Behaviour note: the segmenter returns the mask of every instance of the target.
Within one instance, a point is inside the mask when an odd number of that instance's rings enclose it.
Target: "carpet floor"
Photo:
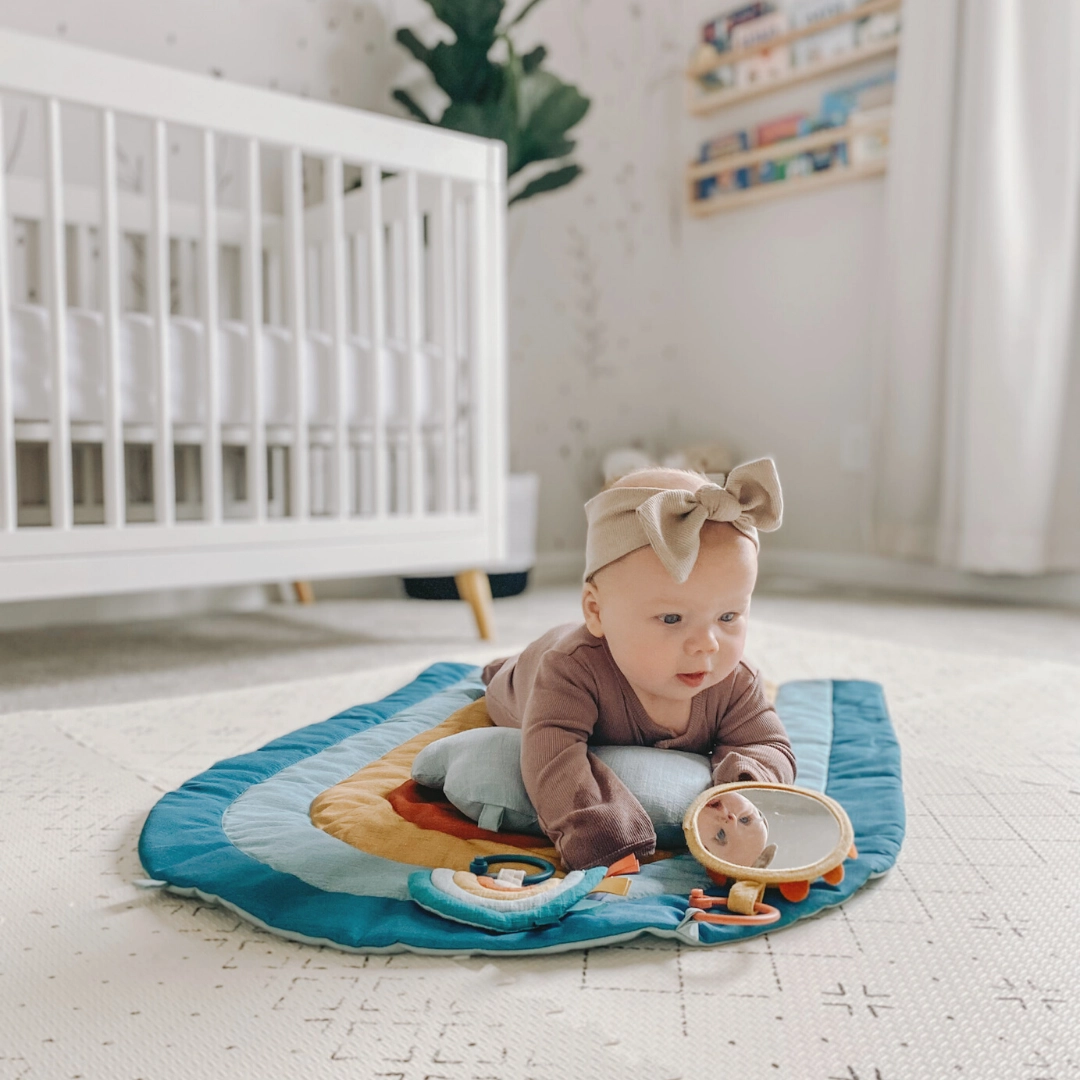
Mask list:
[[[346,608],[230,623],[243,640],[228,645],[228,624],[52,631],[51,645],[22,634],[20,660],[0,660],[4,696],[0,758],[0,1079],[170,1080],[193,1077],[391,1077],[446,1080],[639,1077],[657,1080],[723,1075],[801,1080],[928,1080],[957,1075],[989,1080],[1059,1080],[1080,1076],[1080,906],[1080,652],[1076,618],[1006,609],[765,597],[756,603],[750,654],[770,678],[866,678],[882,682],[903,750],[909,833],[896,868],[836,910],[741,944],[694,952],[662,940],[535,958],[362,957],[278,939],[217,908],[137,889],[136,840],[146,813],[161,794],[212,763],[401,685],[434,659],[481,660],[512,649],[551,623],[574,617],[574,590],[543,590],[499,611],[502,640],[496,647],[470,643],[467,616],[458,606],[365,601],[366,631]],[[55,642],[82,642],[66,661]],[[168,661],[169,634],[184,643]]]

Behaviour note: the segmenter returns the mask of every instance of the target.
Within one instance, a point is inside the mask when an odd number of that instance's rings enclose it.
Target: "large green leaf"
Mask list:
[[[542,45],[538,45],[529,52],[523,55],[521,59],[523,72],[527,74],[537,70],[547,55],[546,47]]]
[[[408,28],[399,28],[395,35],[396,40],[407,49],[419,61],[430,67],[431,50],[420,41],[412,30]]]
[[[432,124],[433,122],[411,95],[406,91],[402,89],[395,89],[392,93],[392,97],[404,106],[415,118],[424,123]]]
[[[537,71],[522,77],[519,89],[519,120],[521,128],[513,172],[535,161],[559,159],[571,152],[575,144],[564,134],[582,119],[588,110],[590,102],[573,85],[565,83],[549,72]]]
[[[481,48],[471,41],[441,42],[429,50],[407,29],[399,29],[396,34],[397,40],[430,69],[437,85],[455,102],[481,102],[499,98],[503,80],[501,68],[487,59],[487,48]]]
[[[512,82],[507,78],[504,87],[504,94],[498,102],[481,105],[470,103],[453,103],[447,108],[439,122],[441,126],[466,133],[503,141],[507,146],[507,160],[516,157],[519,136]]]
[[[565,158],[576,146],[566,133],[586,115],[590,103],[576,88],[541,68],[548,52],[542,44],[519,57],[509,33],[541,0],[513,0],[517,11],[501,29],[499,25],[507,0],[426,0],[434,15],[454,33],[456,40],[428,47],[406,27],[397,31],[397,41],[430,70],[434,80],[451,102],[437,122],[430,118],[407,90],[394,90],[394,98],[419,120],[474,135],[500,140],[507,145],[507,176],[512,176],[531,163]],[[578,165],[565,164],[525,184],[510,201],[516,202],[570,183],[582,171]],[[506,60],[489,59],[496,40],[506,44]]]
[[[555,190],[570,183],[583,172],[582,167],[576,164],[570,164],[544,174],[530,181],[514,195],[510,198],[508,206],[539,194]]]
[[[482,47],[486,56],[496,38],[497,27],[505,5],[504,0],[426,0],[434,13],[441,21],[452,29],[458,41],[474,43],[478,47]]]

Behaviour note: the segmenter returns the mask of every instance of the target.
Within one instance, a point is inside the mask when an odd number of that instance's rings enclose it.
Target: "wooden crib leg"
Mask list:
[[[492,596],[488,577],[485,572],[473,569],[455,575],[455,581],[460,597],[469,603],[473,612],[481,639],[486,641],[494,638],[494,617]]]
[[[293,582],[293,586],[296,598],[299,603],[307,605],[314,604],[315,598],[313,588],[310,582],[298,580]]]

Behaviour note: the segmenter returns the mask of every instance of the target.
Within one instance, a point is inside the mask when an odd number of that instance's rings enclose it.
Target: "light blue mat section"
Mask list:
[[[225,835],[238,849],[279,872],[290,874],[318,889],[362,896],[376,896],[409,899],[408,875],[423,868],[365,853],[313,825],[308,811],[314,798],[411,738],[441,723],[451,714],[482,696],[485,688],[477,675],[404,709],[394,717],[285,768],[272,777],[247,789],[226,811],[222,824]]]
[[[796,757],[797,767],[796,785],[824,793],[828,782],[829,761],[833,739],[833,680],[799,680],[780,685],[775,706],[788,733]]]

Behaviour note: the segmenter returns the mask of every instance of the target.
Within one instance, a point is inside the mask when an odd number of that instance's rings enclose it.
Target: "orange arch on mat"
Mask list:
[[[411,738],[345,780],[317,795],[308,811],[313,824],[359,850],[385,859],[433,868],[468,866],[474,857],[516,852],[543,857],[561,868],[557,852],[547,839],[538,837],[526,847],[510,842],[524,839],[511,834],[494,834],[474,827],[482,836],[462,836],[432,829],[402,818],[390,800],[391,794],[411,780],[411,765],[418,751],[442,737],[470,729],[491,726],[484,697],[460,709],[438,725]]]

